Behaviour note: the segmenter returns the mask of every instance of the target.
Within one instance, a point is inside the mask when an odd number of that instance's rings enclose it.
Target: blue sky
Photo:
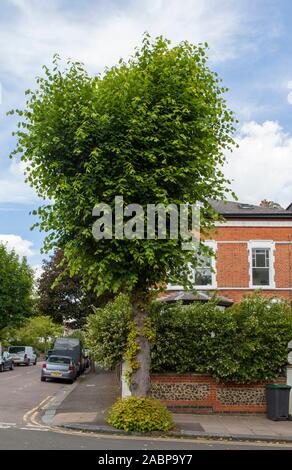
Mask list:
[[[258,203],[265,198],[274,200],[285,206],[292,202],[292,31],[291,26],[292,2],[288,0],[98,0],[1,0],[0,21],[0,81],[2,91],[0,109],[0,239],[16,249],[20,255],[27,255],[30,263],[36,267],[40,266],[42,257],[40,251],[43,236],[36,231],[29,230],[35,219],[28,213],[38,205],[35,193],[23,182],[23,165],[18,161],[9,161],[8,156],[14,144],[11,135],[15,121],[4,114],[8,109],[24,106],[24,89],[34,86],[34,77],[41,73],[41,64],[49,64],[54,53],[58,52],[64,59],[68,57],[82,61],[92,74],[102,72],[105,66],[113,65],[121,57],[127,58],[139,43],[145,29],[153,36],[162,34],[172,40],[174,44],[184,39],[194,42],[209,42],[209,66],[221,75],[224,83],[230,90],[227,95],[230,107],[236,112],[239,122],[236,139],[240,146],[228,159],[225,171],[240,199],[245,202]]]

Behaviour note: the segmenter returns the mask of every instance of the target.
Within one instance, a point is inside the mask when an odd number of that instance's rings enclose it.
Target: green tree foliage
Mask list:
[[[172,307],[158,305],[154,306],[153,319],[156,329],[156,340],[152,351],[153,371],[198,372],[208,373],[222,381],[229,382],[244,383],[275,379],[283,372],[287,362],[287,344],[292,338],[292,318],[291,305],[286,302],[278,302],[276,298],[270,299],[259,294],[254,294],[245,298],[242,302],[222,311],[213,303],[184,306],[176,305]]]
[[[9,252],[3,244],[0,244],[0,329],[7,327],[21,324],[23,320],[33,314],[33,270],[29,267],[25,258],[20,260],[17,254],[13,251]]]
[[[62,335],[63,330],[61,326],[56,324],[47,316],[37,316],[27,319],[23,326],[19,328],[12,328],[7,327],[0,332],[0,338],[4,345],[30,345],[39,351],[44,352],[51,348],[53,345],[55,338]]]
[[[131,309],[127,295],[120,294],[115,300],[110,302],[103,308],[94,308],[94,313],[87,317],[85,331],[86,345],[90,350],[92,355],[97,363],[102,367],[112,367],[117,365],[122,362],[124,352],[126,348],[129,331],[129,324],[131,316]]]
[[[176,204],[201,202],[201,227],[204,232],[213,227],[216,216],[208,202],[208,198],[223,199],[229,186],[221,170],[225,151],[233,148],[234,117],[223,96],[226,91],[216,73],[212,72],[207,65],[206,46],[184,42],[170,48],[170,42],[160,37],[153,41],[146,34],[142,45],[127,62],[120,60],[117,65],[105,70],[103,76],[90,77],[80,63],[69,63],[63,71],[56,56],[51,69],[44,67],[44,76],[37,79],[37,90],[29,92],[25,110],[16,110],[20,118],[17,131],[18,143],[13,155],[18,153],[27,164],[27,180],[42,198],[50,199],[53,203],[41,206],[36,213],[41,221],[36,224],[47,233],[44,249],[63,248],[71,276],[80,273],[88,288],[95,290],[97,294],[107,293],[130,292],[133,309],[133,320],[141,333],[137,336],[139,370],[133,375],[132,391],[139,396],[147,394],[150,386],[149,377],[150,354],[149,343],[143,332],[149,299],[149,290],[171,279],[186,283],[187,276],[181,277],[188,269],[189,263],[194,263],[193,253],[182,249],[182,239],[124,240],[113,238],[96,241],[92,235],[92,211],[96,203],[106,203],[113,207],[115,195],[123,196],[125,204],[138,203],[145,209],[148,203]]]
[[[246,297],[242,302],[222,311],[217,305],[216,300],[206,303],[197,302],[187,306],[178,303],[170,305],[160,301],[153,302],[150,309],[152,328],[155,333],[151,348],[152,364],[152,372],[199,373],[208,373],[223,382],[248,383],[275,379],[283,372],[287,362],[287,344],[292,338],[292,316],[290,303],[274,298],[267,298],[257,293]],[[116,323],[109,320],[109,315],[103,314],[103,331],[114,331],[114,337],[106,349],[102,336],[93,337],[96,330],[92,329],[91,347],[99,351],[100,362],[111,366],[116,365],[126,353],[127,339],[129,332],[128,316],[129,306],[124,302],[120,306],[119,317]],[[91,323],[88,328],[92,328],[95,314],[91,318]]]
[[[48,315],[57,323],[63,324],[64,320],[75,319],[74,326],[78,328],[83,326],[87,315],[92,314],[92,306],[105,303],[104,296],[98,299],[96,295],[93,291],[87,291],[82,284],[82,280],[80,275],[70,276],[68,272],[66,260],[64,258],[62,250],[59,250],[54,253],[49,260],[44,260],[42,275],[38,281],[37,302],[37,310],[42,315]]]

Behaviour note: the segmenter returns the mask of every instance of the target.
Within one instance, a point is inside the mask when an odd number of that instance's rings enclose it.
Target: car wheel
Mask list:
[[[10,366],[10,370],[14,370],[14,366],[13,361]]]
[[[69,380],[68,381],[69,384],[73,384],[74,380],[71,379]]]
[[[26,366],[30,366],[30,360],[29,358],[26,364]]]
[[[34,365],[38,364],[37,363],[37,359],[35,359]]]
[[[44,382],[46,382],[46,378],[45,377],[41,377],[41,381]]]
[[[4,371],[4,367],[2,363],[0,366],[0,372],[3,372]]]

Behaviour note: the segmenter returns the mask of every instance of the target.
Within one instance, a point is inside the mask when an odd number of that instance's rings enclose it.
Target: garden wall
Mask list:
[[[210,413],[249,414],[262,414],[266,413],[266,383],[248,384],[225,384],[218,382],[209,375],[197,374],[151,374],[152,392],[152,396],[159,399],[173,411],[180,412],[199,413],[203,414]],[[282,377],[274,381],[278,383],[286,383],[286,379]]]

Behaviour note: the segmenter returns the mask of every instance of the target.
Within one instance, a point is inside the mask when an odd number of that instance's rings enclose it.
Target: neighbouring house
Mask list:
[[[201,292],[207,291],[215,293],[220,296],[226,297],[236,302],[240,301],[244,295],[260,289],[265,295],[283,297],[287,299],[292,299],[292,203],[285,209],[278,204],[265,200],[259,206],[237,202],[210,201],[212,206],[226,221],[216,223],[216,227],[209,239],[205,240],[205,244],[213,249],[215,256],[211,259],[206,259],[203,265],[196,269],[193,274],[193,284],[195,289]],[[182,286],[174,285],[168,285],[167,294],[179,293],[183,291]]]

